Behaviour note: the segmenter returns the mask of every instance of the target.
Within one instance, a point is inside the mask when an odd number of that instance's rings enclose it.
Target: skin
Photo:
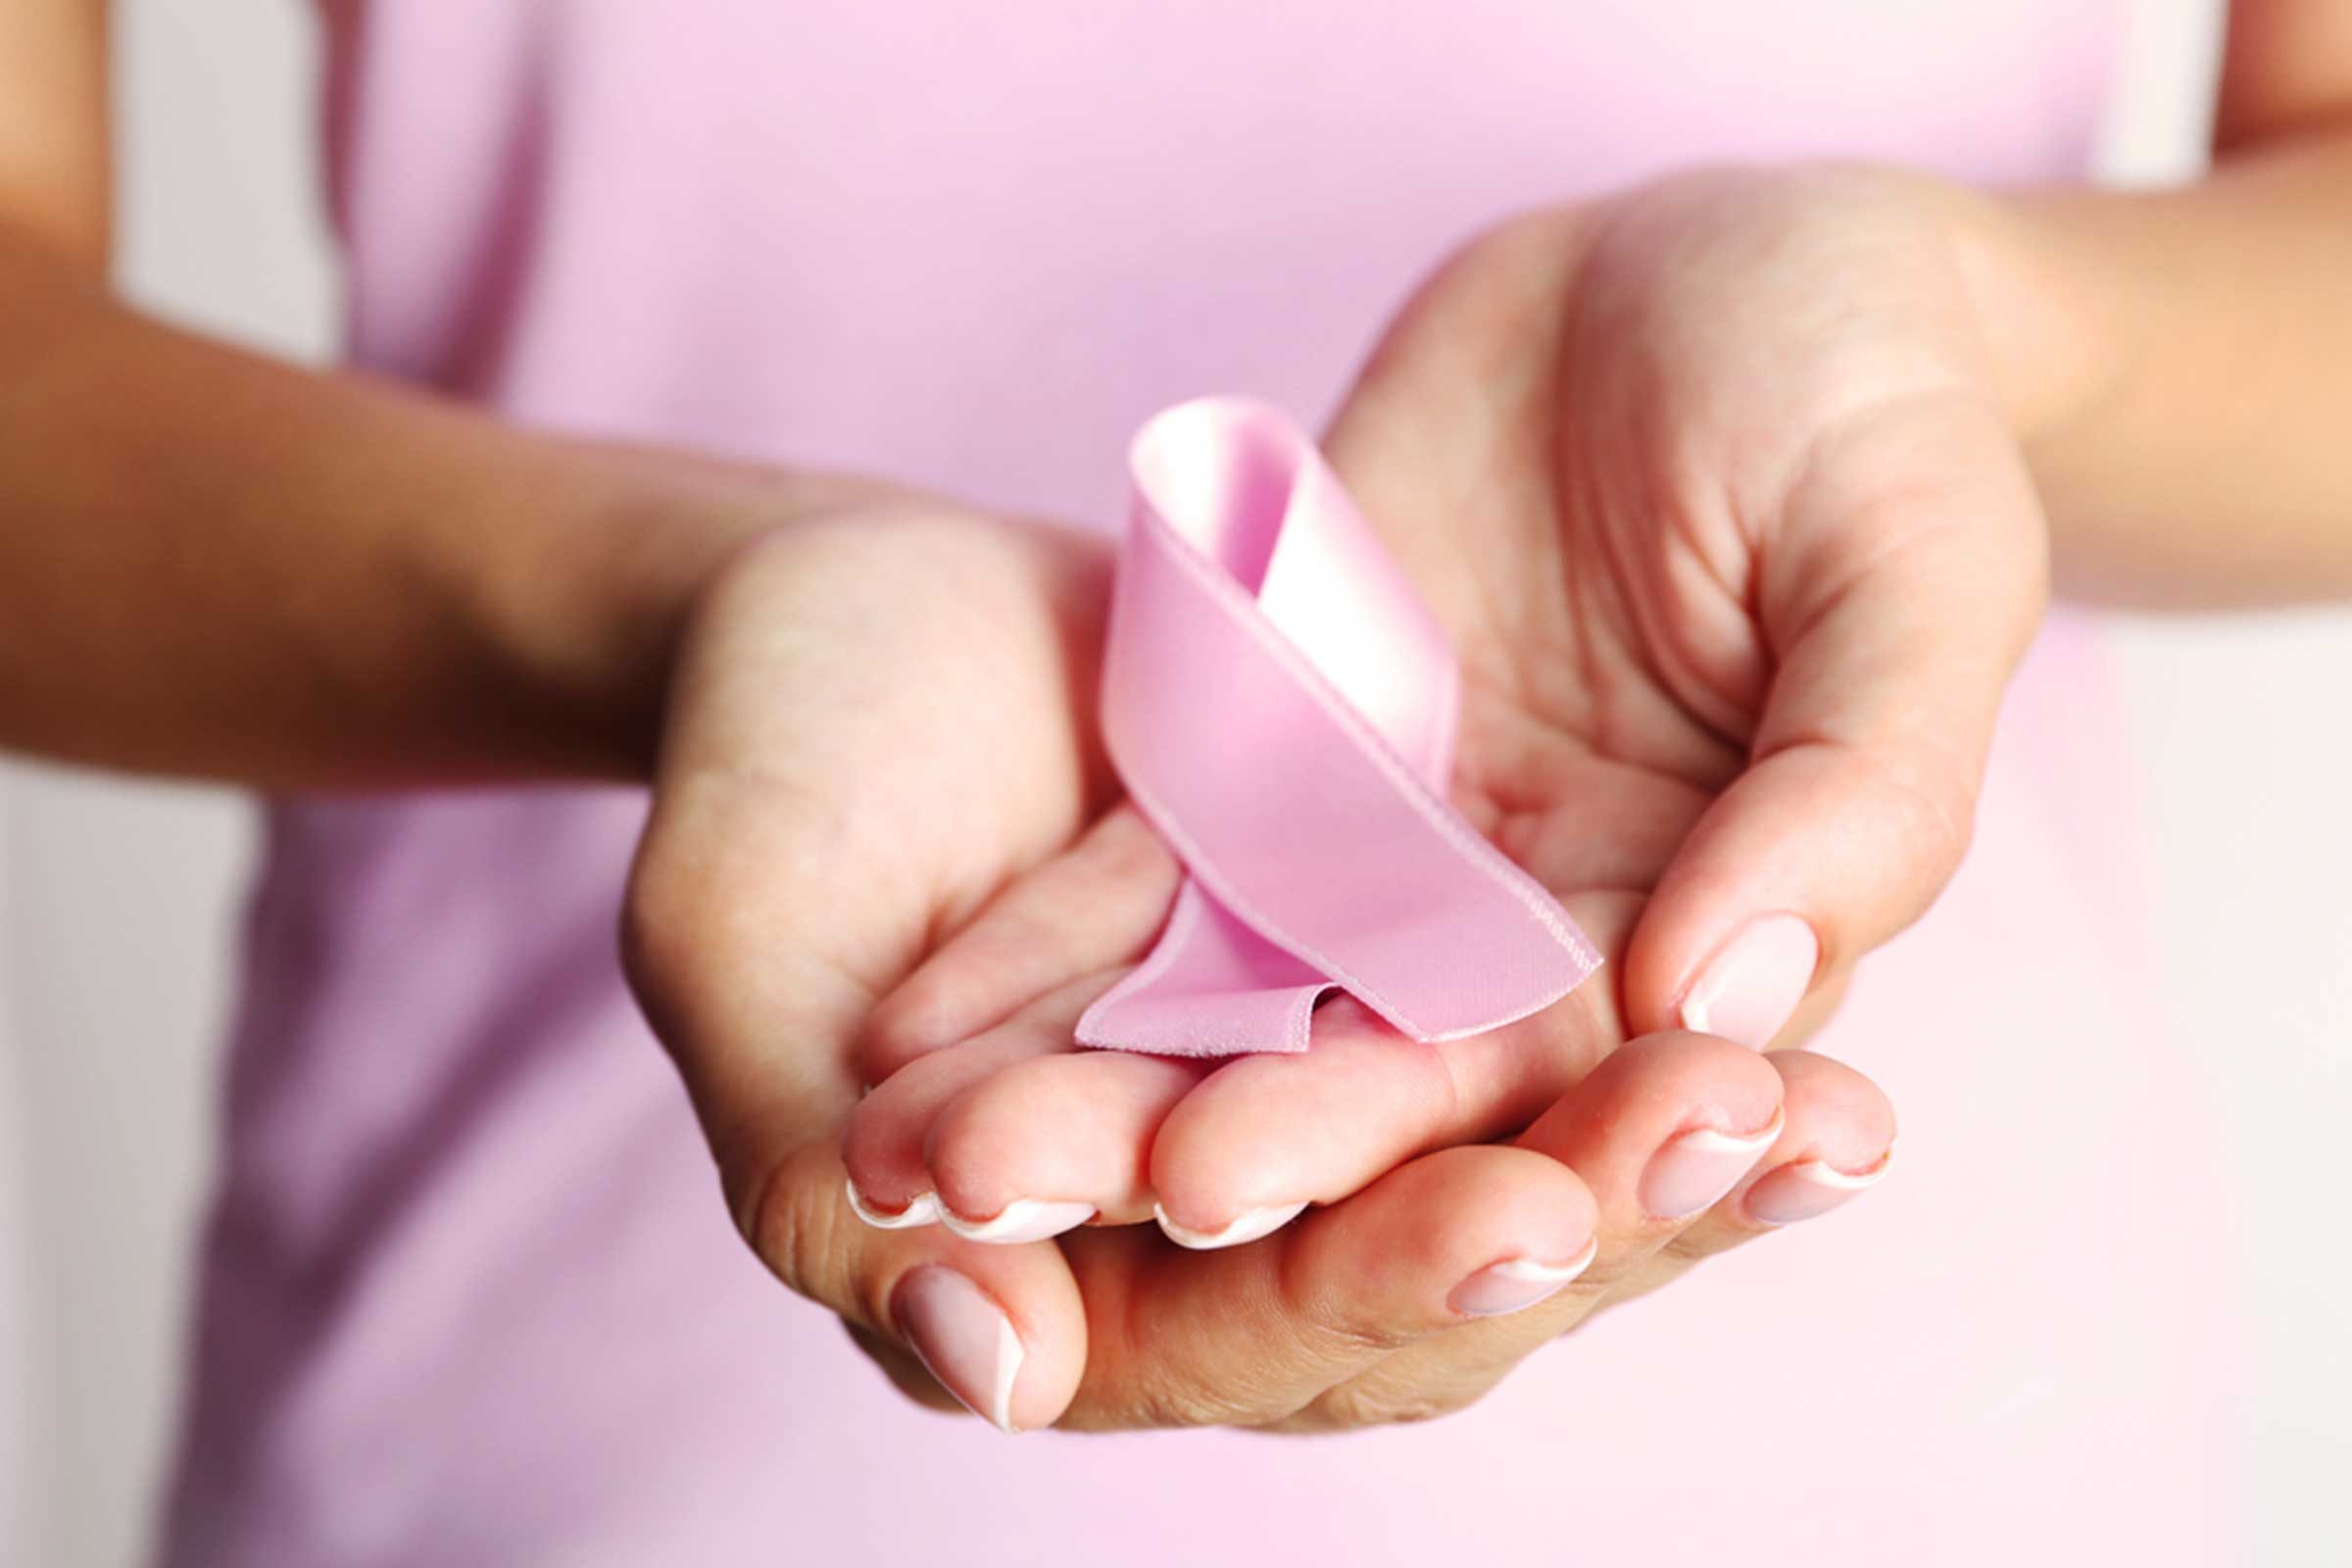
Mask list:
[[[2011,207],[1904,174],[1830,170],[1698,173],[1516,222],[1476,242],[1421,291],[1379,349],[1325,443],[1334,465],[1421,583],[1465,660],[1466,693],[1455,803],[1592,929],[1614,959],[1615,1008],[1594,988],[1494,1036],[1417,1048],[1355,1010],[1319,1020],[1315,1052],[1202,1067],[1072,1052],[1065,1030],[1024,1023],[1016,1010],[1040,993],[1099,993],[1150,945],[1178,870],[1127,808],[1007,891],[881,1004],[867,1042],[867,1076],[886,1081],[854,1117],[846,1149],[859,1192],[887,1211],[929,1194],[966,1222],[1028,1200],[1092,1204],[1103,1223],[1162,1217],[1207,1232],[1250,1210],[1339,1200],[1419,1152],[1510,1134],[1631,1030],[1670,1027],[1708,956],[1758,911],[1795,912],[1822,942],[1811,997],[1780,1038],[1800,1039],[1833,1002],[1852,961],[1925,910],[1964,854],[2002,686],[2039,619],[2054,542],[2040,497],[2066,503],[2128,411],[2165,406],[2118,371],[2164,365],[2186,337],[2156,303],[2099,303],[2072,271],[2023,270],[2097,234],[2154,239],[2190,202],[2039,198]],[[2223,542],[2208,521],[2231,505],[2208,483],[2169,496],[2145,488],[2135,443],[2116,495],[2091,494],[2058,551],[2116,563],[2093,586],[2147,569],[2105,545],[2108,512],[2129,508],[2175,571],[2161,598],[2272,599],[2345,590],[2346,529],[2317,509],[2336,448],[2315,439],[2299,464],[2309,487],[2269,483],[2244,536]],[[2342,155],[2295,146],[2278,166],[2234,171],[2204,194],[2234,209],[2254,186],[2324,175],[2344,208]],[[2286,352],[2285,313],[2265,299],[2248,312],[2246,354]],[[2161,251],[2139,287],[2151,302],[2195,267]],[[2304,410],[2229,411],[2224,440]],[[2346,378],[2333,363],[2301,392]]]
[[[1454,799],[1469,818],[1562,901],[1613,961],[1599,980],[1519,1025],[1464,1041],[1418,1047],[1355,1010],[1318,1019],[1315,1051],[1213,1068],[1067,1052],[1067,1030],[1037,1031],[1033,1055],[975,1074],[961,1064],[1004,1053],[1001,1017],[1041,991],[1107,985],[1152,936],[1176,873],[1129,814],[1013,887],[882,1006],[867,1062],[882,1086],[858,1110],[848,1149],[859,1190],[888,1209],[931,1190],[957,1214],[982,1218],[1022,1198],[1091,1201],[1112,1220],[1146,1217],[1155,1201],[1185,1228],[1213,1231],[1253,1206],[1339,1200],[1416,1152],[1522,1129],[1633,1032],[1671,1027],[1691,975],[1749,911],[1796,911],[1823,939],[1822,1004],[1851,960],[1919,914],[1960,858],[2002,686],[2043,606],[2045,532],[2022,457],[1988,401],[1961,283],[1939,231],[1914,216],[1900,182],[1869,174],[1690,177],[1512,225],[1473,244],[1406,308],[1327,437],[1330,460],[1427,593],[1466,671]],[[1092,1106],[1087,1161],[1069,1150],[1072,1102]],[[919,1075],[893,1070],[934,1042],[956,1042]],[[943,1102],[935,1084],[953,1075],[971,1085]],[[1123,1146],[1099,1135],[1105,1120],[1134,1132]]]
[[[1883,1164],[1893,1127],[1886,1102],[1861,1077],[1817,1056],[1767,1060],[1716,1038],[1663,1033],[1594,1068],[1625,1037],[1613,1018],[1592,1014],[1589,1055],[1566,1081],[1540,1087],[1508,1145],[1447,1149],[1367,1174],[1362,1191],[1257,1245],[1206,1255],[1179,1252],[1149,1230],[1098,1231],[1057,1246],[983,1246],[940,1229],[871,1230],[845,1212],[841,1128],[858,1102],[855,1049],[880,997],[1019,867],[1039,862],[1099,810],[1107,786],[1088,715],[1107,565],[1100,544],[1048,530],[1016,532],[911,505],[821,526],[745,556],[698,619],[683,653],[677,707],[630,898],[627,952],[640,994],[684,1069],[746,1238],[788,1285],[836,1308],[888,1361],[899,1282],[926,1263],[956,1267],[1004,1308],[1028,1351],[1012,1396],[1012,1425],[1090,1428],[1220,1423],[1307,1429],[1436,1413],[1471,1398],[1537,1344],[1763,1229],[1740,1209],[1745,1187],[1694,1220],[1660,1219],[1641,1202],[1642,1172],[1660,1144],[1694,1127],[1746,1136],[1782,1124],[1754,1176],[1814,1157],[1862,1173]],[[1562,1266],[1597,1245],[1595,1262],[1566,1293],[1510,1324],[1469,1321],[1446,1302],[1467,1276],[1506,1258]],[[1069,1036],[1083,987],[1034,998],[1009,1033],[1012,1049],[1050,1051]],[[955,1053],[895,1075],[864,1102],[900,1095]],[[1154,1074],[1184,1070],[1147,1057],[1060,1057]],[[1595,931],[1621,930],[1635,900],[1586,909]],[[1076,1106],[1090,1123],[1115,1111],[1092,1092]]]
[[[2352,35],[2329,0],[2276,0],[2235,10],[2216,177],[2165,196],[1986,196],[1883,172],[1710,174],[1528,220],[1477,244],[1405,310],[1330,438],[1330,452],[1462,642],[1473,675],[1463,801],[1622,960],[1544,1027],[1413,1056],[1341,1009],[1333,1043],[1262,1094],[1292,1109],[1327,1094],[1381,1112],[1264,1170],[1207,1159],[1261,1099],[1051,1048],[1086,992],[1143,942],[1169,869],[1121,820],[1087,719],[1103,562],[1094,544],[873,484],[551,440],[398,388],[269,364],[142,319],[106,295],[102,24],[90,0],[24,0],[0,18],[0,744],[90,762],[303,788],[523,777],[652,777],[656,808],[631,892],[626,947],[642,999],[688,1082],[746,1237],[784,1283],[832,1308],[909,1393],[947,1397],[907,1352],[895,1303],[917,1264],[960,1269],[1008,1314],[1025,1349],[1011,1424],[1341,1426],[1431,1415],[1468,1401],[1538,1345],[1757,1231],[1747,1196],[1793,1163],[1870,1172],[1893,1134],[1883,1097],[1835,1063],[1672,1031],[1689,975],[1740,918],[1796,908],[1823,938],[1816,1014],[1849,962],[1924,907],[1963,843],[1984,731],[2052,563],[2067,585],[2119,601],[2242,603],[2352,592],[2351,467],[2328,413],[2352,404]],[[1201,1220],[1259,1188],[1325,1203],[1255,1245],[1195,1255],[1133,1226],[1010,1247],[858,1225],[844,1197],[844,1128],[852,1155],[908,1145],[935,1184],[1097,1181],[1114,1218],[1164,1197]],[[1640,1173],[1670,1136],[1771,1127],[1782,1129],[1740,1187],[1692,1221],[1646,1213]],[[1446,1305],[1459,1280],[1500,1259],[1561,1264],[1592,1248],[1596,1261],[1548,1302],[1473,1322]],[[1076,1146],[1070,1173],[1018,1166],[1051,1075],[1060,1095],[1126,1138]],[[1617,831],[1587,832],[1562,805],[1589,788]],[[937,1105],[911,1104],[922,1075],[956,1078]],[[858,1081],[893,1069],[861,1113]]]

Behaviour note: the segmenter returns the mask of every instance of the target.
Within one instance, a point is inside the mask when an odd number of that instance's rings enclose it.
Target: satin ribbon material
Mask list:
[[[1148,422],[1133,446],[1134,502],[1116,580],[1105,661],[1102,716],[1109,753],[1134,802],[1183,862],[1187,873],[1154,950],[1080,1018],[1078,1041],[1093,1047],[1193,1056],[1306,1050],[1316,1001],[1344,989],[1412,1039],[1435,1042],[1493,1030],[1549,1005],[1598,966],[1598,955],[1555,901],[1447,806],[1460,672],[1441,628],[1302,430],[1274,409],[1236,399],[1208,399],[1178,406]]]

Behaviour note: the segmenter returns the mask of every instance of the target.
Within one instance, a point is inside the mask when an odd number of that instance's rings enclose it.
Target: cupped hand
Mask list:
[[[1355,1192],[1425,1151],[1504,1137],[1528,1126],[1629,1035],[1680,1025],[1760,1046],[1792,1044],[1828,1010],[1851,962],[1924,910],[1962,857],[2000,695],[2045,601],[2046,546],[2036,499],[1987,368],[1982,317],[1931,184],[1860,171],[1701,173],[1512,223],[1474,244],[1427,284],[1395,323],[1328,434],[1327,455],[1452,634],[1466,677],[1455,804],[1564,903],[1613,961],[1562,1004],[1494,1035],[1426,1047],[1405,1041],[1352,1007],[1325,1008],[1310,1053],[1205,1064],[1070,1051],[1062,1015],[1139,957],[1165,910],[1178,870],[1130,809],[1113,810],[1065,853],[1004,891],[883,1004],[867,1046],[867,1073],[884,1084],[852,1122],[849,1161],[870,1212],[1018,1242],[1082,1223],[1151,1217],[1187,1245],[1233,1245]]]
[[[1468,1401],[1537,1345],[1707,1254],[1833,1201],[1883,1162],[1892,1127],[1884,1100],[1856,1074],[1795,1053],[1771,1062],[1718,1039],[1668,1033],[1618,1053],[1508,1145],[1444,1150],[1404,1163],[1264,1244],[1204,1256],[1180,1250],[1147,1228],[1103,1229],[1033,1246],[987,1246],[938,1225],[880,1229],[853,1214],[841,1152],[844,1123],[858,1102],[858,1045],[874,1005],[937,942],[1102,809],[1108,787],[1089,725],[1107,562],[1099,543],[893,497],[870,497],[777,528],[729,566],[703,596],[678,660],[653,813],[630,889],[627,946],[632,980],[687,1081],[742,1232],[779,1279],[834,1313],[907,1392],[937,1403],[951,1395],[1005,1428],[1226,1424],[1310,1429],[1428,1415]],[[1066,1039],[1083,987],[1064,987],[1025,1007],[1025,1021]]]

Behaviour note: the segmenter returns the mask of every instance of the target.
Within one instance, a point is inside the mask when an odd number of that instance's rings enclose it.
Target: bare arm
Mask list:
[[[2019,415],[2051,518],[2060,583],[2090,598],[2161,606],[2223,606],[2352,596],[2352,8],[2333,0],[2238,0],[2232,11],[2211,175],[2188,187],[2147,194],[2054,193],[2007,201],[1963,197],[1963,228],[2003,383]]]
[[[95,0],[21,0],[0,10],[0,745],[113,765],[236,777],[275,785],[365,784],[551,772],[640,773],[649,763],[669,639],[686,596],[748,532],[785,517],[816,486],[702,464],[550,440],[359,376],[311,374],[165,327],[117,304],[105,285],[108,196],[102,5]]]
[[[28,236],[94,267],[104,265],[109,234],[111,189],[106,81],[106,7],[103,0],[19,0],[0,11],[0,214]]]
[[[105,763],[307,786],[563,772],[640,773],[653,745],[669,642],[688,594],[744,536],[808,503],[819,486],[537,437],[403,390],[278,366],[156,324],[114,302],[103,283],[108,205],[100,0],[22,0],[0,12],[0,744]],[[2234,16],[2215,176],[2178,193],[1954,199],[2000,337],[1996,353],[2054,517],[2062,577],[2079,592],[2147,603],[2232,603],[2352,594],[2352,20],[2329,0],[2246,0]]]

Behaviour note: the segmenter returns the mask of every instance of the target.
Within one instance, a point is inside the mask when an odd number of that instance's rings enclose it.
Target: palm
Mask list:
[[[1068,1048],[1069,1018],[1150,941],[1176,868],[1129,851],[1113,876],[1087,871],[1088,848],[1013,889],[884,1005],[876,1077],[939,1047],[958,1048],[875,1096],[853,1128],[851,1167],[887,1206],[934,1192],[949,1213],[984,1218],[1022,1197],[1052,1196],[1056,1212],[1117,1220],[1175,1213],[1184,1231],[1213,1230],[1236,1213],[1339,1199],[1419,1150],[1514,1132],[1633,1033],[1665,1026],[1702,947],[1693,933],[1734,899],[1787,896],[1776,823],[1857,800],[1850,845],[1809,853],[1825,874],[1958,853],[1944,802],[1880,770],[1879,756],[1903,763],[1923,721],[1976,727],[2035,604],[2030,564],[1998,607],[2002,625],[1940,658],[1948,673],[1970,673],[1975,712],[1918,712],[1919,688],[1875,689],[1886,602],[1966,591],[1966,574],[2030,563],[2038,520],[2017,495],[2018,457],[1984,410],[1946,259],[1875,192],[1744,185],[1736,178],[1666,186],[1620,214],[1574,209],[1526,220],[1484,240],[1438,275],[1394,325],[1327,437],[1328,456],[1452,634],[1466,682],[1454,792],[1467,815],[1566,904],[1612,962],[1565,1004],[1489,1037],[1410,1048],[1346,1005],[1326,1010],[1306,1058],[1246,1058],[1210,1072],[1163,1063],[1038,1064]],[[1073,1078],[1098,1091],[1076,1102],[1119,1135],[1086,1158],[1066,1157]],[[1796,1033],[1818,1019],[1849,956],[1832,947]],[[1983,506],[1956,565],[1942,524],[1951,500]],[[1654,914],[1694,864],[1718,884]],[[1835,679],[1782,682],[1824,658],[1845,661]],[[1773,769],[1750,769],[1751,749],[1782,752]],[[1735,791],[1762,805],[1725,816]]]
[[[1740,770],[1764,688],[1760,643],[1738,590],[1713,573],[1731,552],[1668,521],[1692,517],[1691,497],[1661,494],[1633,429],[1576,418],[1552,354],[1523,356],[1541,373],[1494,373],[1529,339],[1566,344],[1573,335],[1580,245],[1565,220],[1545,219],[1468,253],[1423,291],[1375,359],[1328,441],[1332,459],[1450,631],[1463,670],[1462,723],[1454,783],[1456,803],[1496,844],[1558,896],[1648,892],[1709,801]]]
[[[634,907],[647,998],[684,1063],[745,1221],[772,1267],[822,1300],[844,1163],[871,1220],[866,1256],[945,1256],[1064,1324],[1039,1403],[1084,1423],[1154,1420],[1180,1326],[1227,1320],[1242,1275],[1282,1277],[1350,1236],[1377,1258],[1460,1227],[1463,1160],[1555,1192],[1551,1223],[1599,1206],[1598,1287],[1547,1320],[1555,1329],[1642,1284],[1643,1260],[1686,1223],[1637,1194],[1648,1153],[1697,1128],[1755,1130],[1776,1099],[1788,1118],[1759,1182],[1876,1168],[1890,1129],[1876,1091],[1817,1056],[1757,1057],[1690,1035],[1619,1050],[1677,1017],[1677,988],[1736,916],[1795,907],[1824,938],[1816,1014],[1846,958],[1917,912],[1963,838],[1970,755],[2036,608],[2038,524],[2017,453],[1972,381],[1947,260],[1862,197],[1731,183],[1649,192],[1611,223],[1572,210],[1490,236],[1435,281],[1398,320],[1327,438],[1329,456],[1452,634],[1465,681],[1455,792],[1466,813],[1566,905],[1612,962],[1602,979],[1510,1029],[1428,1048],[1399,1038],[1345,999],[1318,1015],[1313,1052],[1213,1063],[1072,1050],[1076,1015],[1149,947],[1180,870],[1103,778],[1089,729],[1102,561],[1082,546],[1014,547],[950,520],[946,554],[831,534],[818,570],[748,571],[710,606],[686,671]],[[1211,1271],[1186,1267],[1147,1235],[980,1249],[1153,1216],[1189,1247],[1264,1237],[1310,1202],[1332,1211]],[[1357,1390],[1399,1378],[1409,1407],[1421,1358],[1357,1358]],[[1538,1340],[1520,1336],[1459,1376],[1464,1397]],[[1736,1212],[1699,1222],[1718,1247],[1754,1229]],[[1194,1366],[1208,1391],[1238,1387],[1213,1354]],[[1931,638],[1912,637],[1913,607],[1939,596]]]
[[[1632,1022],[1658,1028],[1723,908],[1803,907],[1830,938],[1814,1019],[1854,955],[1914,917],[1959,857],[1992,706],[2042,604],[2043,534],[2023,463],[1984,375],[1973,307],[1947,239],[1905,188],[1862,173],[1755,178],[1735,173],[1671,180],[1611,206],[1543,214],[1492,234],[1431,281],[1393,329],[1329,438],[1334,460],[1424,588],[1461,649],[1467,689],[1457,791],[1497,842],[1555,891],[1663,891],[1673,907],[1642,921],[1617,979]]]
[[[1457,1323],[1448,1289],[1497,1256],[1568,1259],[1583,1247],[1637,1291],[1659,1277],[1635,1268],[1664,1232],[1639,1219],[1588,1244],[1612,1189],[1587,1190],[1571,1164],[1607,1163],[1687,1112],[1639,1073],[1596,1087],[1594,1104],[1528,1150],[1456,1150],[1389,1175],[1357,1200],[1268,1247],[1181,1261],[1144,1232],[1103,1233],[1058,1249],[976,1247],[931,1228],[881,1233],[843,1223],[840,1125],[857,1102],[855,1047],[876,997],[977,906],[1078,830],[1104,786],[1086,721],[1105,581],[1098,544],[942,512],[892,506],[786,527],[732,566],[703,603],[680,662],[654,813],[630,897],[630,951],[640,993],[686,1074],[746,1235],[784,1282],[833,1308],[908,1393],[937,1400],[940,1387],[905,1352],[898,1283],[953,1268],[1008,1310],[1024,1347],[1015,1394],[981,1371],[949,1383],[999,1419],[1106,1427],[1220,1421],[1316,1426],[1377,1419],[1470,1399],[1527,1349],[1607,1298],[1579,1296],[1568,1315],[1454,1341],[1436,1365],[1438,1334]],[[1781,1087],[1736,1051],[1729,1064],[1684,1051],[1656,1058],[1652,1079],[1723,1094],[1742,1126],[1768,1115]],[[1064,957],[1051,940],[1024,945],[1031,977]],[[1152,862],[1136,858],[1123,881],[1150,894]],[[1716,1226],[1691,1252],[1739,1241],[1737,1227]],[[867,1099],[870,1107],[921,1074],[907,1072]],[[1076,1128],[1120,1136],[1116,1118]]]
[[[674,684],[655,814],[632,890],[628,946],[640,995],[674,1051],[722,1161],[735,1144],[831,1147],[858,1087],[854,1043],[872,1004],[922,956],[939,929],[959,923],[1004,881],[1062,844],[1100,805],[1105,780],[1077,693],[1091,688],[1108,564],[1100,543],[1060,531],[1013,527],[932,504],[893,499],[783,527],[733,565],[701,607]],[[801,1019],[791,1035],[751,1020]]]

